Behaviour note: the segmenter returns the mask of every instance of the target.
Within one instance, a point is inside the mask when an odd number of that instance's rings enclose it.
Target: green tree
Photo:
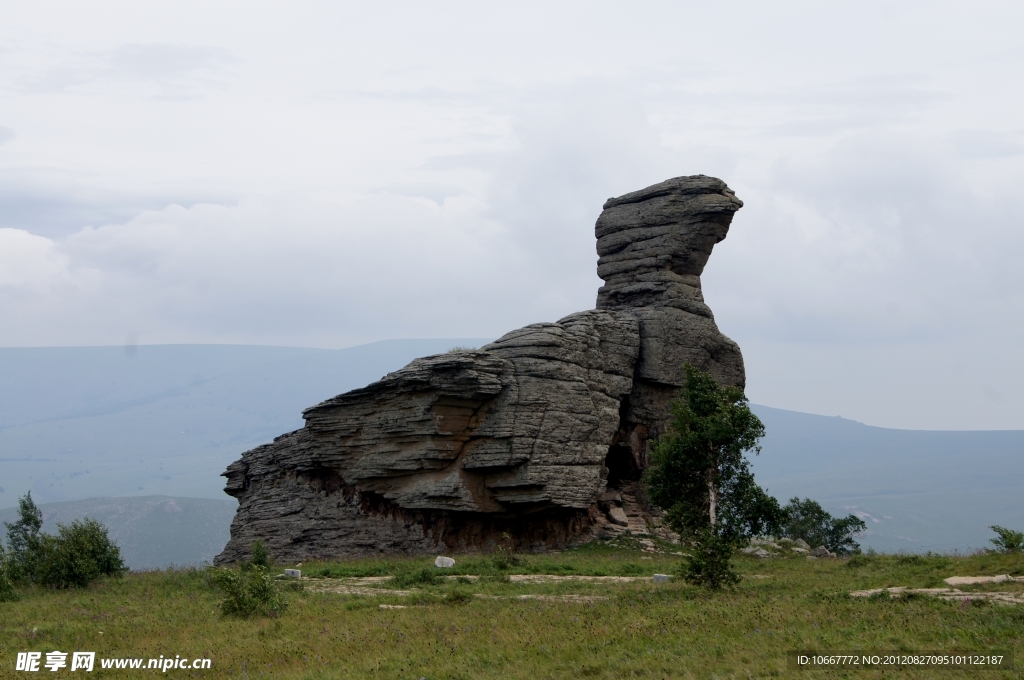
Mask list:
[[[9,553],[7,557],[9,574],[13,579],[32,578],[35,566],[35,559],[38,553],[40,544],[40,532],[43,522],[42,512],[34,502],[29,491],[18,502],[18,509],[19,519],[15,522],[4,522],[7,532],[7,545]]]
[[[860,553],[860,547],[853,537],[866,530],[866,524],[853,513],[844,518],[836,518],[822,508],[820,504],[806,497],[802,502],[798,497],[793,497],[783,509],[785,516],[781,534],[793,540],[802,539],[813,547],[823,546],[832,552],[841,554]]]
[[[994,544],[1000,552],[1007,553],[1014,553],[1024,551],[1024,532],[1015,531],[996,525],[988,527],[997,534],[997,538],[990,539],[990,542]]]
[[[19,499],[19,521],[6,523],[9,551],[4,560],[3,573],[11,580],[25,580],[56,588],[83,587],[102,575],[119,576],[128,570],[121,558],[119,549],[109,537],[106,528],[97,521],[89,518],[74,521],[69,525],[58,524],[58,535],[52,535],[40,532],[43,522],[42,513],[32,500],[30,493]]]
[[[765,434],[764,425],[751,411],[742,390],[736,387],[719,385],[711,375],[686,364],[687,383],[679,399],[673,402],[671,429],[656,442],[645,478],[649,498],[666,512],[666,520],[683,538],[694,546],[695,553],[683,572],[687,580],[716,589],[739,580],[728,564],[732,553],[753,536],[778,532],[783,516],[779,503],[756,484],[745,452],[760,453],[759,439]]]
[[[40,539],[34,580],[40,584],[54,588],[84,587],[101,576],[119,576],[128,571],[120,555],[119,547],[109,539],[106,528],[94,519],[73,520],[70,525],[58,524],[58,535],[42,534]]]

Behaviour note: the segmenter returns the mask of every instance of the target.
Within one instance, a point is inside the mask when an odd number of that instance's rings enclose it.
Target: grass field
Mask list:
[[[541,678],[973,677],[980,671],[934,668],[919,670],[792,670],[785,654],[797,650],[840,651],[1010,651],[1024,664],[1024,606],[995,605],[984,601],[948,602],[925,596],[850,598],[849,591],[891,586],[934,587],[953,575],[1024,574],[1024,556],[988,554],[968,556],[861,556],[848,560],[808,560],[798,554],[764,561],[739,555],[734,563],[745,578],[734,590],[711,594],[678,581],[654,584],[650,575],[675,571],[682,557],[644,553],[628,543],[620,546],[594,545],[558,554],[526,556],[523,564],[500,571],[489,556],[459,556],[449,578],[433,578],[432,558],[372,560],[303,565],[305,590],[288,592],[289,607],[280,618],[239,619],[222,617],[217,606],[222,597],[204,570],[171,570],[135,573],[99,582],[87,589],[58,592],[22,588],[19,601],[0,604],[0,677],[33,677],[13,670],[18,652],[91,651],[99,658],[205,657],[211,659],[211,670],[167,670],[168,676],[220,678],[390,678],[413,679]],[[530,574],[646,577],[634,580],[534,580],[509,577]],[[91,677],[150,677],[161,671],[102,669],[98,660]],[[1024,583],[966,586],[962,589],[1021,591]],[[989,670],[982,678],[1022,677],[1021,671]],[[340,584],[355,584],[361,594],[324,592]],[[67,667],[56,673],[41,669],[48,678],[71,672]]]

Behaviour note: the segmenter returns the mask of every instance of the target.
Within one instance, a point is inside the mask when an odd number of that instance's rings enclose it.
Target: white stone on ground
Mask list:
[[[969,585],[983,583],[994,583],[1007,582],[1019,580],[1024,580],[1024,577],[1016,579],[1008,574],[993,576],[957,576],[944,579],[944,582],[951,586],[956,585]]]

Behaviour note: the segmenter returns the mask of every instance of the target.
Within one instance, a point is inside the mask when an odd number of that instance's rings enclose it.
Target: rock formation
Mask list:
[[[701,293],[700,276],[715,244],[725,238],[734,213],[743,205],[723,181],[701,175],[677,178],[607,201],[596,225],[599,276],[604,280],[595,309],[519,329],[482,348],[422,358],[368,386],[335,397],[304,411],[305,427],[252,450],[228,467],[226,491],[240,502],[220,564],[246,558],[252,541],[262,539],[275,560],[292,560],[391,553],[425,553],[490,548],[506,532],[521,549],[557,548],[594,537],[600,529],[621,525],[618,490],[630,488],[647,464],[649,443],[666,429],[669,401],[678,395],[687,362],[712,373],[720,382],[744,386],[744,371],[739,347],[719,331]]]

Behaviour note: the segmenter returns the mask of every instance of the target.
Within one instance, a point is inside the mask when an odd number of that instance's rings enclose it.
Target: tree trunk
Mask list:
[[[709,505],[709,515],[710,523],[713,528],[716,524],[717,498],[717,490],[714,481],[714,470],[709,470],[708,477]]]

